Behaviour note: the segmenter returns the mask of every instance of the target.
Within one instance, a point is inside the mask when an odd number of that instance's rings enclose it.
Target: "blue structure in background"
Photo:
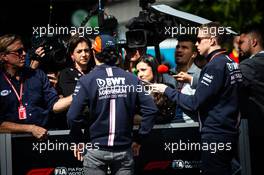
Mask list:
[[[175,50],[177,42],[177,40],[175,39],[168,39],[160,43],[160,51],[162,63],[169,63],[171,68],[175,68],[176,67],[175,60]],[[155,57],[155,51],[154,47],[148,47],[147,50],[147,54],[149,54]]]

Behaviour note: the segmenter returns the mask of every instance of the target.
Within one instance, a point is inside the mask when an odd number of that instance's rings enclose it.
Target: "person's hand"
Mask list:
[[[164,93],[166,89],[168,86],[164,84],[161,84],[155,83],[148,86],[152,87],[151,88],[152,93],[153,92],[157,92]]]
[[[30,129],[33,136],[37,138],[38,139],[43,139],[47,138],[47,130],[44,128],[40,127],[36,125],[32,125],[30,126],[31,128]]]
[[[40,58],[43,58],[45,55],[45,51],[43,47],[39,47],[35,50],[36,58],[32,58],[30,65],[31,68],[33,69],[37,69],[39,66],[40,62]]]
[[[80,143],[76,146],[75,144],[74,148],[73,152],[74,150],[74,157],[75,157],[78,159],[76,160],[83,161],[83,157],[84,145]]]
[[[133,142],[131,148],[132,146],[133,155],[135,156],[139,156],[139,152],[141,147],[141,145],[135,142]]]
[[[47,75],[50,82],[53,87],[57,87],[56,86],[58,82],[58,79],[56,75],[54,74],[56,73],[48,73]]]
[[[176,75],[173,75],[174,78],[176,78],[176,80],[180,82],[187,83],[191,84],[192,78],[192,76],[185,72],[181,72]]]
[[[40,57],[41,57],[41,58],[45,56],[45,51],[43,47],[39,47],[35,50],[35,54]]]

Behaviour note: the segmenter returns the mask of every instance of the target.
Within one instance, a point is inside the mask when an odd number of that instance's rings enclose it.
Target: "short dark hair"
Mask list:
[[[193,44],[192,49],[194,52],[197,52],[197,46],[196,48],[195,44],[197,40],[197,37],[194,35],[179,35],[177,38],[178,42],[191,42]]]
[[[264,28],[263,25],[257,23],[253,23],[253,24],[248,25],[243,28],[242,27],[241,34],[255,34],[258,39],[259,42],[261,47],[264,47],[263,41],[264,39],[264,30],[263,32]]]
[[[117,49],[112,47],[107,47],[109,48],[106,48],[101,52],[100,53],[95,51],[95,56],[97,60],[101,63],[104,63],[110,65],[115,65],[115,64],[118,60],[119,54]]]
[[[92,48],[92,44],[90,40],[87,38],[83,37],[78,34],[73,35],[70,39],[69,39],[67,47],[67,52],[66,54],[68,58],[67,60],[67,64],[68,66],[72,66],[74,64],[71,58],[70,58],[72,53],[73,55],[74,50],[77,46],[78,44],[83,42],[87,43],[88,46],[90,50],[90,59],[87,66],[88,66],[88,70],[90,70],[95,66],[95,62],[93,56]]]
[[[92,47],[92,45],[90,40],[85,38],[86,37],[82,37],[78,35],[80,34],[76,34],[74,35],[70,38],[68,42],[67,55],[69,56],[73,53],[75,48],[76,48],[79,43],[83,42],[87,43],[87,44],[90,50]]]

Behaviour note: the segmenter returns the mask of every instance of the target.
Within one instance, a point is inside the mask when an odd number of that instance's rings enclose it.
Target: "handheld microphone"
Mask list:
[[[162,74],[166,73],[170,75],[175,75],[177,74],[171,71],[170,70],[169,66],[168,66],[164,64],[160,64],[162,65],[159,65],[157,69],[158,73]]]

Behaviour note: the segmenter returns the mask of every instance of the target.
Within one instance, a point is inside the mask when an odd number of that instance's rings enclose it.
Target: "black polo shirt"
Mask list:
[[[76,68],[66,68],[60,72],[60,74],[57,87],[58,85],[59,94],[63,95],[65,97],[71,95],[73,92],[77,83],[77,82],[83,74],[79,72]]]

